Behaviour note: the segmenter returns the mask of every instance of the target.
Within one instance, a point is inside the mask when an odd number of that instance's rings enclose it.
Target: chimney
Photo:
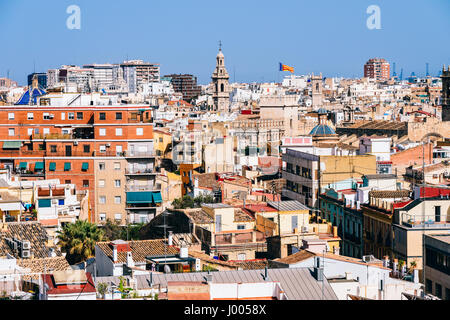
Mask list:
[[[383,265],[383,267],[389,268],[389,256],[384,256]]]
[[[173,231],[169,231],[168,241],[168,245],[171,246],[173,245]]]
[[[419,282],[419,270],[416,268],[414,268],[413,273],[413,280],[415,284],[418,284]]]
[[[115,264],[118,260],[118,253],[117,246],[115,245],[113,245],[113,261]]]
[[[396,274],[398,270],[398,259],[394,259],[393,266],[393,270],[394,274]]]
[[[179,253],[180,258],[188,258],[188,247],[183,245],[180,249],[180,255]]]
[[[323,281],[323,268],[321,267],[320,258],[321,257],[315,256],[314,259],[314,276],[317,281]]]
[[[132,257],[132,252],[130,251],[128,252],[127,253],[127,266],[131,268],[135,266],[134,261]]]

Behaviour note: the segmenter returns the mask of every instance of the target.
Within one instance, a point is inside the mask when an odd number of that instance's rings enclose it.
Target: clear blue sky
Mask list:
[[[267,1],[263,0],[126,0],[0,0],[0,78],[10,70],[10,76],[21,84],[25,84],[27,74],[33,72],[34,64],[38,73],[64,64],[115,63],[123,61],[126,57],[160,63],[162,75],[172,73],[190,73],[196,75],[202,84],[207,84],[214,69],[219,40],[222,40],[226,63],[232,81],[254,82],[279,80],[278,63],[282,62],[295,67],[296,74],[302,74],[323,72],[324,76],[362,77],[363,63],[372,57],[382,57],[397,64],[397,74],[403,67],[405,76],[409,76],[413,70],[419,76],[425,74],[425,63],[429,61],[431,74],[436,75],[443,64],[450,64],[450,0],[290,0]],[[70,30],[66,28],[67,13],[66,8],[74,3],[81,8],[81,30]],[[367,7],[373,4],[381,7],[381,30],[370,30],[366,27]]]

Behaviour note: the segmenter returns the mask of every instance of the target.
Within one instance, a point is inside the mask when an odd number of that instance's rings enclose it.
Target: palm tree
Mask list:
[[[86,221],[79,220],[74,223],[65,225],[62,231],[57,231],[59,240],[58,244],[63,252],[66,252],[66,257],[69,263],[74,264],[85,261],[94,256],[95,246],[96,243],[102,241],[104,237],[104,233],[96,225]]]

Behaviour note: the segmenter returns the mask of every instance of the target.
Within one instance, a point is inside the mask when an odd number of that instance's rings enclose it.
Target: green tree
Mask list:
[[[102,229],[104,233],[105,238],[108,240],[113,241],[119,239],[121,239],[123,232],[123,228],[116,222],[109,219],[108,219]]]
[[[101,241],[105,238],[102,230],[98,228],[95,224],[85,221],[78,220],[74,223],[65,225],[62,230],[57,232],[57,237],[59,241],[58,245],[60,246],[62,251],[66,253],[66,258],[70,264],[74,264],[85,261],[95,255],[95,244]]]

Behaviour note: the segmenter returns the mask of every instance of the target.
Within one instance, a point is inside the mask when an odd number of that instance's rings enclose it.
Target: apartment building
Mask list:
[[[189,74],[171,74],[163,77],[170,78],[172,86],[174,91],[182,94],[184,100],[189,102],[193,99],[198,97],[201,93],[201,87],[197,85],[197,77]]]
[[[425,277],[425,286],[426,292],[434,295],[441,299],[450,300],[450,234],[438,234],[434,235],[424,235],[424,245],[425,255],[424,259]]]
[[[389,80],[390,76],[390,65],[385,59],[377,58],[376,58],[368,60],[364,66],[364,77],[384,81]]]
[[[124,210],[125,205],[130,206],[128,213],[140,212],[139,221],[143,220],[144,212],[148,221],[156,212],[157,203],[153,200],[153,192],[158,202],[161,194],[155,189],[154,161],[152,111],[147,107],[135,105],[117,105],[115,106],[91,106],[69,107],[41,106],[30,109],[19,106],[4,106],[0,108],[0,117],[6,120],[0,129],[0,141],[2,145],[0,152],[0,166],[8,168],[11,173],[23,181],[58,179],[64,184],[75,184],[80,193],[89,191],[89,200],[91,208],[89,221],[98,222],[108,218],[115,220],[121,212],[123,224],[127,221],[127,214]],[[145,186],[151,186],[151,201],[135,204],[135,198],[148,191]],[[105,211],[106,204],[114,203],[114,212]],[[141,201],[149,200],[147,193]],[[137,185],[144,186],[144,188],[132,188]],[[103,188],[110,188],[107,195]],[[102,212],[96,210],[97,205],[101,208]],[[126,196],[122,189],[126,186]]]

